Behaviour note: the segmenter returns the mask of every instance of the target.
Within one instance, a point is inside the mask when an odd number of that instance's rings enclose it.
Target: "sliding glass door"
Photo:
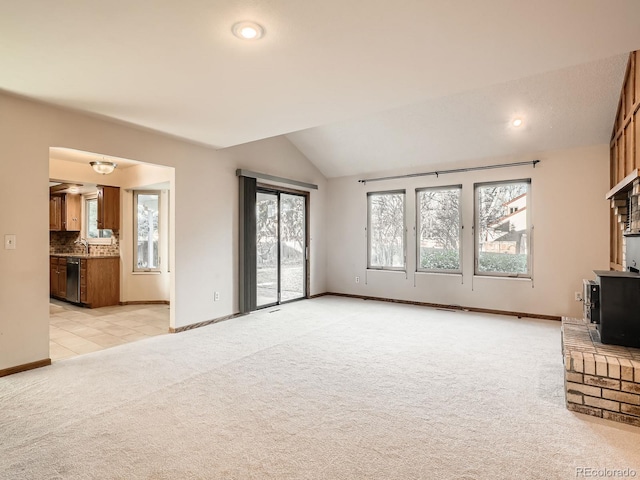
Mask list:
[[[281,237],[280,246],[280,253],[281,263],[280,267],[281,277],[281,302],[305,297],[305,260],[306,244],[305,217],[305,196],[280,193],[280,200]]]
[[[278,216],[278,195],[259,191],[256,196],[256,251],[257,308],[278,303],[279,265],[278,230],[279,225]]]
[[[256,307],[261,308],[306,297],[306,196],[262,189],[258,189],[256,197]]]

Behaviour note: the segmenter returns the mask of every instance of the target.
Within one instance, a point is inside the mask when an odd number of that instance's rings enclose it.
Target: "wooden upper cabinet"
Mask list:
[[[98,186],[97,217],[97,229],[104,229],[119,230],[120,218],[120,187]]]
[[[68,231],[81,231],[81,196],[78,194],[66,194],[64,200],[64,216],[65,220],[64,229]]]
[[[50,231],[80,231],[81,227],[81,196],[72,194],[56,194],[50,196]]]
[[[62,197],[58,195],[51,195],[49,204],[50,226],[50,231],[58,231],[62,230]]]

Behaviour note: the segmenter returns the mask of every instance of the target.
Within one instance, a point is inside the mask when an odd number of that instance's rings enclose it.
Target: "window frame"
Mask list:
[[[474,276],[526,279],[533,280],[533,275],[532,267],[533,265],[533,241],[532,234],[533,230],[531,210],[531,202],[532,182],[531,178],[518,179],[474,183],[474,224],[473,228],[474,244]],[[525,207],[527,212],[526,219],[526,232],[528,241],[527,250],[527,273],[491,272],[479,272],[479,233],[479,189],[486,186],[495,185],[502,185],[517,184],[519,183],[528,185],[525,195],[526,200]]]
[[[407,234],[406,211],[407,207],[406,196],[406,189],[397,189],[395,190],[367,192],[367,269],[374,270],[382,270],[406,272],[407,266]],[[395,194],[403,194],[402,233],[403,231],[402,239],[403,243],[402,250],[403,265],[398,267],[388,266],[372,266],[371,261],[371,198],[376,195],[392,195]]]
[[[133,253],[132,258],[133,262],[133,272],[138,272],[142,273],[149,272],[161,272],[162,268],[162,260],[161,256],[162,248],[162,230],[163,226],[162,217],[162,190],[133,190],[132,215],[133,213]],[[158,199],[158,266],[153,268],[145,267],[138,267],[138,195],[157,195]]]
[[[81,198],[82,200],[81,211],[82,217],[81,234],[81,238],[83,238],[87,241],[89,245],[112,245],[114,234],[112,230],[108,229],[97,229],[100,230],[108,230],[112,233],[110,237],[101,237],[97,238],[89,237],[89,209],[87,205],[88,201],[98,201],[98,192],[83,194]]]
[[[416,271],[424,273],[462,274],[463,264],[463,247],[462,243],[463,239],[462,194],[463,184],[454,184],[456,185],[438,186],[418,188],[415,191],[416,230]],[[429,269],[421,267],[421,211],[419,199],[420,193],[426,191],[433,191],[454,190],[458,191],[459,198],[458,203],[459,229],[458,227],[458,241],[459,269]]]

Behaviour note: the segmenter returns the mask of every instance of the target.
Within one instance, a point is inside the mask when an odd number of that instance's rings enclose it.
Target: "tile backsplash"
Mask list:
[[[85,247],[80,244],[73,243],[81,238],[79,232],[50,231],[50,254],[58,254],[67,253],[80,255],[85,253]],[[112,245],[90,245],[88,253],[92,256],[101,256],[110,255],[117,256],[120,254],[119,249],[119,231],[112,231]]]

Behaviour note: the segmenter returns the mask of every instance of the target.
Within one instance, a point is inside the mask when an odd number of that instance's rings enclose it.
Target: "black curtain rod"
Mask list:
[[[443,170],[421,173],[409,174],[374,178],[370,179],[362,179],[358,180],[359,183],[363,183],[387,180],[416,177],[435,175],[437,177],[442,174],[460,173],[474,171],[511,167],[531,165],[535,168],[536,164],[540,163],[540,160],[532,160],[534,161],[517,162],[505,164],[501,164],[466,168]]]

